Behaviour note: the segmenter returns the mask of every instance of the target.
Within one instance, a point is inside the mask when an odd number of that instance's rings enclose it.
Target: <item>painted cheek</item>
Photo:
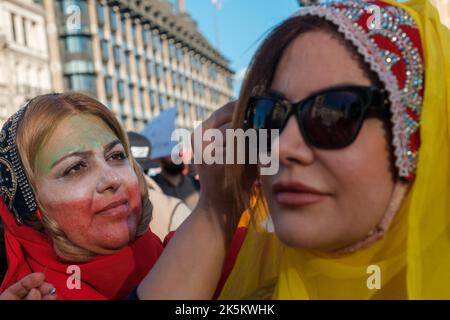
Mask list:
[[[89,197],[88,199],[80,199],[76,200],[51,203],[47,214],[54,218],[62,230],[67,234],[73,234],[75,233],[81,236],[85,234],[89,225],[90,225],[92,217],[92,213],[90,211],[92,201]]]
[[[135,181],[128,181],[131,183],[129,183],[124,187],[126,188],[129,199],[130,204],[133,209],[137,211],[134,211],[139,214],[138,218],[140,218],[142,209],[141,200],[140,188],[137,179],[133,180]]]

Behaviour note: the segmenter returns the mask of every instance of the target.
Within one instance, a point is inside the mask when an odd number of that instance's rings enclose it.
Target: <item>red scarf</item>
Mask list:
[[[70,263],[63,262],[56,256],[50,239],[44,234],[24,225],[18,225],[13,216],[9,211],[3,201],[0,201],[0,215],[5,226],[5,244],[8,261],[8,269],[1,287],[1,292],[27,275],[34,272],[45,272],[46,280],[56,288],[58,299],[92,300],[113,299],[125,299],[146,275],[159,257],[163,249],[160,239],[149,230],[132,244],[112,255],[98,256],[88,262],[77,264],[80,269],[81,289],[69,289],[67,283],[72,284],[73,272],[67,273]]]

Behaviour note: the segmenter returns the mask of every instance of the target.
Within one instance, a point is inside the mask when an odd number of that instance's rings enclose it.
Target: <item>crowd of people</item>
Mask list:
[[[302,8],[273,29],[258,49],[247,72],[238,100],[220,108],[203,123],[201,129],[280,130],[270,149],[279,155],[279,171],[274,175],[262,175],[257,164],[195,164],[196,178],[182,165],[173,163],[170,157],[150,162],[151,144],[138,134],[125,132],[109,109],[96,100],[79,93],[49,94],[35,97],[9,119],[0,133],[0,182],[2,199],[0,213],[4,228],[5,274],[0,290],[0,299],[400,299],[450,299],[450,196],[450,30],[440,23],[438,10],[427,0],[394,1],[390,0],[345,0]],[[79,287],[68,287],[68,267],[79,267]],[[368,286],[368,272],[374,265],[380,273],[379,284]],[[381,20],[375,23],[369,7],[379,7]],[[151,166],[160,166],[161,172],[152,178],[148,173]],[[133,147],[148,147],[147,154],[133,153]],[[209,145],[194,143],[194,149],[202,151]]]

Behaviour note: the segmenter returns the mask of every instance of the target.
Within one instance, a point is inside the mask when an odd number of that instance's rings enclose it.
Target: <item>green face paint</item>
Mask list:
[[[37,175],[46,175],[50,173],[54,164],[63,157],[74,152],[82,152],[100,148],[117,139],[112,130],[99,118],[93,115],[79,114],[70,117],[62,121],[57,127],[53,133],[41,147],[37,153],[36,162]]]

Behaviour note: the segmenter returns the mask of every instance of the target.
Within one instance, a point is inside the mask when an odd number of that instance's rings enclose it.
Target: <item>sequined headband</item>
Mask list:
[[[420,141],[419,123],[423,97],[424,74],[423,63],[423,57],[419,31],[414,21],[406,11],[381,1],[370,1],[354,0],[352,1],[341,1],[302,8],[293,16],[318,16],[331,22],[337,26],[340,33],[355,46],[366,62],[384,84],[389,96],[391,107],[394,154],[396,158],[395,164],[398,169],[399,176],[411,181],[415,179],[417,157]]]
[[[4,202],[10,211],[14,214],[16,219],[19,223],[23,223],[23,219],[31,216],[35,214],[37,210],[37,205],[35,197],[25,172],[17,147],[16,139],[18,126],[24,115],[28,106],[28,104],[23,107],[7,120],[0,133],[0,194]]]

